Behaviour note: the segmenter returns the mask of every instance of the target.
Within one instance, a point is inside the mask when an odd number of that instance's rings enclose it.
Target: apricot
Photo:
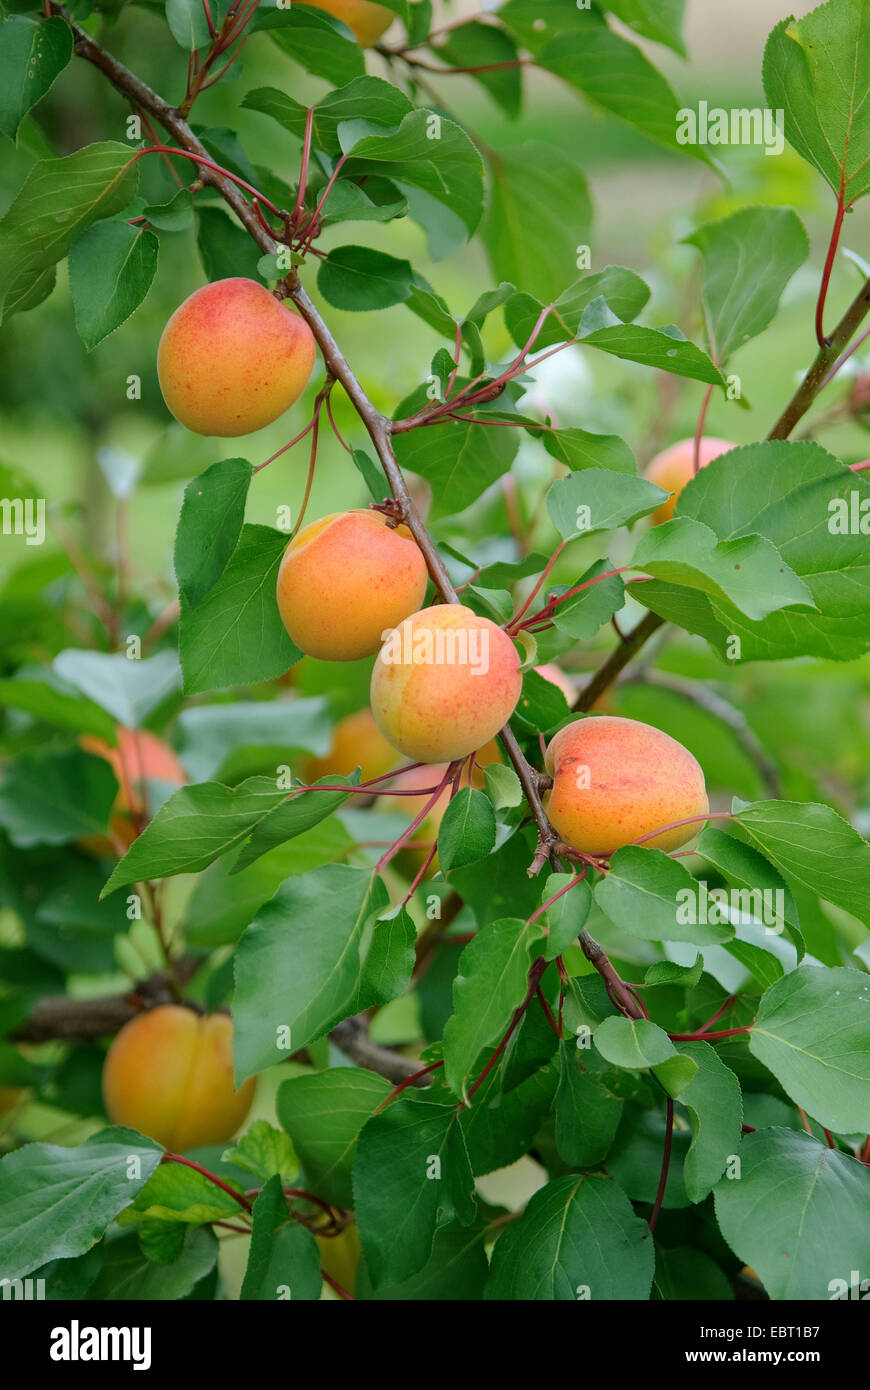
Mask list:
[[[424,597],[427,583],[427,567],[421,551],[405,526],[390,527],[384,514],[371,509],[330,514],[306,526],[289,543],[280,564],[277,580],[277,599],[280,616],[292,640],[303,652],[323,660],[350,661],[377,653],[385,634],[418,608]]]
[[[144,783],[150,780],[181,786],[188,781],[187,775],[171,748],[157,736],[146,730],[133,730],[123,726],[117,726],[118,746],[112,747],[99,737],[85,734],[79,740],[82,749],[109,761],[119,785],[110,820],[112,835],[127,847],[131,845],[137,834],[134,818],[145,814],[146,794]],[[96,853],[113,853],[112,842],[104,837],[87,837],[80,842],[82,847]]]
[[[354,1294],[356,1277],[362,1253],[357,1224],[349,1224],[339,1235],[327,1237],[315,1234],[321,1257],[321,1267],[324,1273],[332,1277],[347,1293]]]
[[[157,357],[158,376],[165,403],[177,420],[191,430],[202,435],[232,437],[256,431],[278,419],[300,397],[310,378],[315,358],[315,341],[305,320],[276,299],[264,286],[246,278],[236,277],[210,283],[191,294],[171,316],[161,336]]]
[[[624,717],[601,715],[573,721],[558,731],[547,748],[545,766],[555,781],[543,802],[552,825],[566,843],[588,854],[608,854],[664,826],[689,817],[705,817],[709,809],[703,772],[693,755],[674,738],[645,723]],[[673,851],[693,839],[702,827],[702,820],[671,829],[644,841],[644,846]]]
[[[397,764],[397,752],[378,729],[370,709],[365,708],[348,715],[338,721],[334,728],[329,752],[322,758],[308,757],[302,765],[301,773],[307,781],[313,782],[328,775],[348,776],[359,766],[364,782],[386,773]]]
[[[644,471],[646,479],[671,493],[671,497],[651,514],[652,525],[658,525],[672,518],[679,494],[694,475],[694,439],[688,438],[679,441],[655,456]],[[732,442],[720,438],[703,436],[700,442],[699,468],[707,466],[713,459],[737,446]]]
[[[361,47],[371,47],[383,35],[396,17],[394,13],[383,5],[372,3],[372,0],[304,0],[311,7],[325,11],[341,21],[350,28]]]
[[[202,1016],[180,1005],[162,1005],[135,1017],[122,1028],[108,1050],[103,1069],[102,1084],[105,1109],[113,1123],[140,1131],[171,1151],[184,1151],[203,1145],[220,1143],[230,1138],[243,1122],[252,1104],[256,1084],[254,1079],[246,1080],[238,1090],[233,1089],[232,1020],[225,1014]]]
[[[555,663],[546,663],[534,668],[538,675],[547,680],[561,690],[570,706],[574,704],[578,695],[578,687],[571,677],[566,673]]]
[[[388,636],[375,662],[370,689],[372,711],[380,729],[395,748],[417,762],[451,762],[483,746],[510,719],[519,698],[522,681],[519,656],[509,636],[492,622],[460,604],[443,604],[411,614]]]

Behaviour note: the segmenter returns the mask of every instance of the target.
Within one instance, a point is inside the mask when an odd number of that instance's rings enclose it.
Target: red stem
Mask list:
[[[307,184],[313,124],[313,107],[307,107],[300,172],[296,198],[290,220],[295,220],[303,207]]]
[[[321,1269],[321,1274],[324,1281],[345,1301],[356,1301],[354,1296],[340,1285],[333,1277],[328,1274],[325,1270]]]
[[[668,1096],[666,1106],[666,1132],[661,1171],[658,1189],[649,1222],[649,1229],[651,1234],[654,1232],[663,1203],[670,1164],[674,1121],[674,1100]]]
[[[512,618],[504,627],[509,636],[511,629],[517,625],[528,610],[537,595],[540,591],[567,542],[563,539],[556,548],[536,583],[525,601]]]
[[[162,1161],[177,1163],[189,1167],[198,1172],[230,1196],[246,1211],[250,1213],[251,1205],[245,1196],[237,1192],[220,1178],[195,1161],[173,1153],[166,1153]]]
[[[830,344],[824,333],[823,326],[824,311],[826,298],[845,213],[845,154],[844,156],[836,214],[825,263],[817,302],[815,320],[815,329],[818,346],[822,349],[827,348]]]
[[[705,1041],[730,1037],[750,1032],[751,1025],[730,1029],[704,1034],[698,1031],[688,1034],[668,1033],[672,1041]]]
[[[564,886],[550,898],[546,901],[527,919],[527,923],[531,924],[546,911],[560,898],[572,889],[585,878],[588,873],[588,865],[580,873],[573,877],[569,883]]]
[[[530,984],[525,998],[514,1012],[510,1023],[500,1042],[479,1076],[468,1091],[465,1099],[458,1108],[461,1109],[470,1102],[471,1098],[486,1078],[501,1055],[537,991],[540,980],[546,970],[548,962],[539,957],[533,964],[530,970]]]
[[[697,474],[700,467],[700,449],[706,415],[713,388],[712,384],[707,387],[703,398],[697,421],[693,444],[693,473]]]
[[[443,1059],[428,1065],[406,1078],[393,1089],[390,1093],[376,1108],[372,1113],[375,1115],[379,1113],[396,1097],[409,1086],[414,1084],[422,1077],[444,1065]]]
[[[139,159],[145,155],[152,153],[161,153],[185,158],[210,169],[229,179],[257,198],[272,211],[275,215],[280,217],[280,212],[273,203],[249,183],[208,159],[180,148],[158,144],[154,144],[134,153],[125,168],[128,168]]]

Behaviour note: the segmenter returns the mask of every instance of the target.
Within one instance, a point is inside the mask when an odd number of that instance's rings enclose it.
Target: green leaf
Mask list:
[[[158,253],[158,240],[154,233],[141,226],[132,226],[126,222],[110,220],[97,223],[73,244],[69,253],[70,287],[75,311],[76,329],[89,351],[125,322],[144,300],[156,273]]]
[[[626,1196],[613,1180],[597,1175],[569,1175],[550,1182],[532,1196],[522,1217],[508,1226],[498,1240],[492,1256],[491,1275],[486,1290],[486,1299],[525,1301],[574,1301],[582,1297],[599,1302],[648,1299],[654,1268],[654,1248],[645,1222],[636,1216]]]
[[[204,705],[192,705],[182,711],[178,719],[180,758],[194,781],[224,780],[223,774],[245,765],[245,755],[256,749],[265,750],[266,757],[280,763],[295,752],[304,752],[323,758],[330,746],[332,723],[325,700],[321,697],[295,699],[291,701],[235,700]]]
[[[584,469],[554,483],[547,493],[547,509],[554,524],[564,540],[580,538],[598,531],[613,529],[622,525],[630,525],[662,504],[667,495],[662,489],[644,479],[604,469]]]
[[[595,901],[604,913],[617,925],[632,936],[650,940],[685,941],[698,946],[720,943],[733,938],[734,928],[728,923],[715,920],[718,915],[708,910],[706,888],[679,862],[661,850],[629,845],[613,854],[609,873],[599,881],[594,890]]]
[[[9,679],[0,679],[0,707],[23,711],[37,721],[94,735],[110,742],[115,738],[115,721],[92,700],[67,691],[50,679],[33,679],[17,676]]]
[[[317,1301],[320,1297],[322,1286],[319,1249],[314,1235],[304,1226],[290,1217],[279,1176],[275,1175],[263,1187],[254,1204],[252,1232],[247,1266],[239,1297],[242,1301],[287,1299],[295,1301]]]
[[[692,1060],[697,1066],[697,1073],[680,1095],[681,1103],[688,1108],[693,1134],[692,1143],[684,1160],[683,1175],[687,1194],[694,1204],[705,1199],[724,1172],[729,1157],[739,1152],[743,1114],[740,1085],[736,1076],[721,1060],[711,1044],[701,1041],[692,1043],[680,1042],[677,1050],[681,1056]]]
[[[776,314],[782,292],[810,251],[807,235],[799,218],[791,209],[749,206],[719,221],[704,224],[683,240],[699,249],[703,259],[703,299],[710,351],[715,361],[721,366],[737,348],[766,329]]]
[[[613,568],[612,562],[605,558],[594,563],[578,580],[578,584],[589,584],[585,588],[559,605],[555,611],[554,622],[558,631],[580,640],[588,640],[625,605],[625,584],[620,574],[611,574],[605,579],[598,578]],[[595,578],[598,582],[588,583]]]
[[[496,824],[492,802],[482,791],[469,787],[461,789],[449,803],[439,827],[437,840],[439,864],[445,873],[454,868],[459,868],[486,858],[491,852],[495,844]]]
[[[451,421],[429,427],[407,431],[393,436],[395,452],[401,466],[426,478],[432,488],[433,502],[430,517],[435,520],[461,512],[495,481],[508,471],[519,446],[518,432],[497,426],[492,427],[460,421]],[[399,411],[404,414],[405,402]]]
[[[46,271],[66,256],[71,244],[99,219],[110,217],[125,208],[135,195],[138,179],[138,166],[131,163],[131,148],[115,141],[92,144],[66,157],[36,162],[0,224],[0,314],[5,315],[20,306]]]
[[[135,1231],[119,1233],[109,1232],[104,1243],[104,1261],[102,1269],[86,1295],[90,1301],[129,1301],[140,1302],[181,1300],[193,1294],[196,1287],[214,1268],[218,1253],[218,1242],[212,1230],[203,1227],[187,1231],[179,1255],[170,1264],[156,1263],[144,1255]]]
[[[364,1256],[373,1287],[399,1282],[421,1270],[431,1255],[437,1223],[456,1217],[464,1226],[472,1223],[475,1213],[472,1176],[455,1102],[444,1105],[417,1096],[403,1095],[369,1120],[360,1133],[353,1173],[354,1204]]]
[[[159,1166],[125,1212],[125,1216],[134,1214],[164,1221],[186,1224],[201,1224],[240,1215],[240,1204],[232,1196],[207,1178],[203,1173],[179,1163],[166,1163]],[[237,1183],[230,1183],[234,1190],[241,1196],[241,1189]]]
[[[672,325],[659,329],[633,324],[610,323],[579,334],[578,341],[584,346],[595,347],[619,358],[669,372],[675,375],[724,387],[723,376],[707,354],[687,339],[677,327]]]
[[[65,649],[54,659],[53,670],[66,683],[80,691],[109,713],[119,723],[133,729],[139,728],[156,708],[179,688],[179,669],[175,653],[164,649],[152,657],[135,660],[120,654],[109,654],[81,649]]]
[[[585,1168],[601,1163],[608,1153],[620,1123],[624,1102],[608,1090],[606,1081],[608,1069],[595,1052],[578,1049],[573,1040],[560,1044],[560,1079],[555,1101],[555,1140],[557,1151],[564,1162],[574,1168]]]
[[[301,1161],[307,1182],[327,1202],[346,1208],[353,1206],[351,1176],[359,1133],[376,1108],[391,1092],[391,1084],[372,1071],[342,1066],[284,1081],[277,1092],[277,1117],[290,1136]]]
[[[719,871],[727,881],[741,891],[740,910],[752,914],[774,933],[784,932],[796,947],[799,959],[804,953],[804,944],[799,925],[798,910],[785,880],[763,855],[726,832],[709,825],[702,832],[697,843],[697,852]],[[771,903],[777,908],[775,914],[769,910]]]
[[[207,279],[212,281],[239,276],[261,280],[258,268],[261,252],[246,231],[236,223],[220,208],[203,206],[196,209],[197,247]]]
[[[166,0],[166,18],[168,26],[177,43],[186,51],[196,50],[209,45],[211,37],[202,0]]]
[[[396,1283],[381,1284],[375,1292],[371,1289],[364,1260],[360,1266],[355,1287],[355,1298],[371,1301],[479,1301],[490,1268],[484,1251],[489,1227],[482,1221],[465,1228],[456,1223],[439,1226],[436,1231],[430,1258],[417,1273]]]
[[[636,586],[639,602],[707,637],[728,660],[773,660],[811,654],[843,662],[865,654],[870,616],[870,558],[858,516],[870,509],[870,484],[860,472],[853,473],[813,441],[772,441],[736,448],[704,468],[680,493],[676,513],[703,521],[723,540],[755,533],[771,541],[792,571],[805,581],[817,611],[773,613],[760,622],[751,621],[723,600],[675,596],[675,590],[655,582]],[[733,637],[739,638],[739,652],[733,650]]]
[[[374,249],[360,246],[343,246],[332,249],[321,263],[318,272],[318,287],[324,298],[334,307],[348,311],[363,311],[386,308],[405,301],[411,292],[413,272],[410,263]]]
[[[171,232],[187,230],[194,225],[193,199],[189,190],[181,187],[167,203],[158,205],[148,204],[142,208],[142,214],[152,226],[159,230]]]
[[[620,1068],[634,1070],[642,1070],[667,1062],[675,1055],[676,1049],[664,1030],[648,1019],[631,1019],[621,1016],[611,1016],[604,1019],[594,1030],[594,1045],[605,1060]]]
[[[640,540],[631,565],[656,577],[703,592],[713,599],[731,604],[751,619],[760,620],[781,609],[799,606],[815,607],[813,597],[807,585],[785,562],[773,543],[764,536],[751,535],[720,541],[709,526],[685,516],[677,516],[672,520],[653,528]]]
[[[266,30],[276,45],[303,68],[337,86],[341,86],[362,75],[365,70],[363,54],[347,26],[321,10],[293,4],[286,8],[263,7],[255,18],[251,32]]]
[[[784,133],[794,148],[823,175],[837,196],[842,182],[846,208],[870,190],[870,165],[867,157],[870,146],[870,113],[865,96],[870,85],[870,16],[860,0],[830,0],[800,19],[785,19],[771,31],[764,53],[763,74],[765,92],[771,107],[784,112]]]
[[[264,1120],[255,1120],[245,1133],[223,1156],[224,1161],[251,1173],[264,1185],[276,1174],[287,1183],[298,1175],[299,1164],[289,1136]]]
[[[702,145],[680,145],[676,138],[679,103],[668,82],[638,48],[609,29],[603,22],[595,23],[591,12],[584,16],[585,24],[582,32],[561,34],[546,44],[537,56],[537,62],[582,92],[589,100],[633,125],[650,138],[675,153],[680,152],[709,163],[706,147]]]
[[[78,750],[58,754],[49,749],[29,751],[6,763],[0,779],[0,823],[6,830],[13,844],[22,847],[65,844],[89,835],[105,833],[118,788],[117,781],[107,761]]]
[[[828,805],[779,801],[766,801],[739,806],[737,820],[760,851],[788,877],[863,920],[870,920],[870,846],[851,825]]]
[[[345,123],[362,119],[371,124],[394,130],[414,107],[404,93],[383,79],[368,75],[357,77],[346,85],[331,92],[313,106],[312,142],[333,157],[343,152],[338,128]],[[247,93],[241,105],[268,115],[301,139],[304,135],[307,107],[275,87],[261,87]]]
[[[491,763],[484,767],[485,792],[495,810],[508,809],[521,804],[523,795],[519,779],[513,769],[498,763]],[[0,682],[0,699],[2,699],[2,682]]]
[[[609,310],[624,323],[632,320],[640,313],[650,296],[649,286],[634,272],[619,266],[607,266],[603,271],[581,277],[560,294],[553,304],[553,311],[544,321],[535,342],[538,350],[566,341],[576,335],[586,309],[596,300],[603,299]],[[505,323],[517,346],[522,347],[526,344],[545,306],[539,299],[524,291],[514,295],[505,306]]]
[[[731,1301],[735,1298],[732,1286],[723,1270],[707,1255],[694,1247],[678,1247],[671,1249],[656,1248],[656,1272],[652,1295],[666,1301]]]
[[[542,891],[542,902],[554,897],[560,890],[568,889],[547,909],[546,918],[549,933],[543,947],[543,954],[546,960],[554,960],[573,944],[584,927],[592,904],[592,892],[587,878],[577,882],[577,874],[554,873],[549,875]]]
[[[348,797],[340,791],[310,791],[283,798],[253,824],[249,840],[242,848],[236,861],[235,869],[242,872],[261,857],[277,847],[307,831],[338,809]],[[327,785],[334,787],[339,784],[355,785],[355,781],[331,776],[325,779]]]
[[[72,32],[68,24],[58,15],[37,22],[20,14],[11,14],[0,25],[0,132],[15,141],[21,120],[46,94],[72,57]]]
[[[287,633],[279,615],[276,596],[277,572],[289,539],[285,533],[260,525],[245,525],[239,543],[223,574],[194,609],[182,603],[180,651],[186,693],[194,693],[234,685],[246,685],[282,675],[301,655]]]
[[[772,985],[763,995],[749,1037],[750,1051],[773,1073],[791,1099],[825,1127],[839,1134],[866,1133],[870,1125],[870,1049],[867,1045],[870,1011],[870,975],[846,968],[802,965]]]
[[[721,1232],[735,1254],[756,1271],[771,1299],[826,1301],[852,1282],[852,1271],[866,1267],[866,1254],[870,1244],[870,1171],[855,1159],[825,1146],[804,1132],[770,1126],[745,1136],[740,1147],[741,1173],[739,1179],[722,1178],[715,1191],[715,1209]]]
[[[518,1084],[506,1089],[507,1063],[494,1066],[474,1096],[472,1106],[463,1110],[460,1120],[473,1172],[477,1177],[516,1163],[531,1148],[553,1104],[558,1079],[556,1067],[548,1060]],[[489,1050],[481,1056],[481,1066],[492,1059]],[[555,1048],[555,1037],[545,1020],[544,1024]]]
[[[483,184],[481,159],[476,149],[461,127],[444,117],[419,108],[407,114],[396,131],[387,135],[368,135],[355,144],[343,171],[346,177],[355,178],[364,173],[380,174],[392,180],[409,198],[412,216],[420,222],[420,206],[408,190],[417,190],[446,209],[463,224],[467,235],[473,233],[479,223],[483,206]]]
[[[440,60],[453,67],[464,68],[514,63],[517,58],[517,45],[503,28],[473,20],[449,30],[445,37],[434,50]],[[518,116],[522,102],[521,69],[517,66],[478,72],[473,75],[488,92],[509,117]]]
[[[501,153],[493,160],[490,201],[482,235],[494,274],[518,285],[546,302],[557,298],[576,274],[578,250],[589,242],[592,222],[592,209],[585,177],[576,160],[551,143],[529,142]]]
[[[176,535],[174,557],[175,571],[181,595],[193,607],[212,589],[224,572],[238,541],[243,523],[247,495],[253,473],[251,465],[242,458],[230,458],[215,463],[186,486]]]
[[[540,432],[529,430],[533,437],[538,437],[548,453],[572,470],[589,469],[610,469],[619,473],[636,474],[636,461],[630,447],[619,436],[592,433],[576,427],[544,430]]]
[[[241,938],[235,956],[234,1045],[237,1082],[282,1060],[288,1049],[294,1053],[325,1034],[341,1020],[374,1005],[387,1003],[405,988],[414,965],[413,933],[402,920],[396,923],[375,920],[389,904],[384,884],[365,869],[332,864],[288,880],[261,910]]]
[[[456,1095],[463,1096],[476,1060],[483,1049],[499,1039],[510,1023],[513,1012],[522,1003],[527,991],[532,948],[542,935],[540,926],[510,917],[483,927],[463,949],[453,988],[454,1012],[445,1029],[443,1041],[446,1081]]]
[[[111,1128],[100,1132],[80,1147],[67,1148],[41,1143],[27,1144],[0,1160],[0,1262],[6,1278],[21,1278],[49,1260],[81,1256],[101,1237],[108,1225],[135,1196],[159,1164],[164,1151],[158,1145],[129,1129]],[[131,1176],[131,1159],[138,1160],[138,1176]]]
[[[686,55],[681,33],[682,29],[685,0],[607,0],[606,9],[640,36],[668,46],[682,57]]]
[[[254,776],[231,788],[212,781],[181,788],[168,798],[113,871],[103,891],[103,897],[131,881],[200,872],[216,859],[242,845],[274,811],[285,811],[280,826],[282,839],[291,839],[332,813],[344,798],[342,793],[303,793],[280,790],[273,778]],[[259,854],[272,847],[271,843],[257,850]]]

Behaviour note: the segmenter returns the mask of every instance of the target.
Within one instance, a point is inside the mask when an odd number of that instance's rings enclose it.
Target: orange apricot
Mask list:
[[[386,31],[396,17],[393,11],[370,0],[304,0],[307,5],[327,12],[344,23],[353,33],[360,47],[372,47]]]
[[[694,475],[694,439],[688,438],[679,441],[655,456],[644,471],[646,479],[671,493],[670,498],[659,506],[650,516],[654,526],[671,519],[680,493]],[[733,442],[719,438],[703,436],[700,442],[699,468],[707,466],[713,459],[737,446]]]
[[[300,397],[310,378],[315,358],[315,342],[310,329],[302,318],[273,296],[264,285],[240,276],[210,283],[191,294],[169,318],[158,345],[157,366],[160,387],[169,410],[187,428],[202,435],[232,437],[256,431],[278,419]]]
[[[545,765],[555,782],[543,799],[551,824],[566,843],[588,854],[607,854],[663,827],[693,816],[699,820],[669,829],[644,841],[644,846],[672,851],[687,843],[698,833],[709,810],[703,772],[693,755],[675,739],[646,723],[623,717],[604,715],[575,720],[558,731],[547,748]]]
[[[519,698],[522,681],[519,656],[509,636],[494,623],[460,604],[445,604],[425,609],[406,618],[385,640],[374,666],[371,684],[371,704],[375,720],[387,739],[408,758],[424,762],[450,762],[484,746],[510,718]]]
[[[397,752],[380,731],[369,708],[365,708],[348,715],[338,721],[334,728],[329,752],[323,758],[309,757],[302,764],[301,773],[307,781],[313,782],[328,775],[348,776],[359,766],[364,782],[390,771],[398,761]]]
[[[306,526],[287,545],[278,573],[277,599],[280,616],[292,640],[304,652],[321,660],[352,661],[376,653],[386,633],[420,606],[426,591],[427,568],[421,551],[405,526],[390,527],[384,514],[371,509],[330,514]]]
[[[180,1005],[161,1005],[134,1018],[123,1027],[110,1046],[103,1066],[102,1087],[106,1111],[113,1123],[140,1131],[170,1150],[182,1152],[201,1145],[221,1143],[233,1136],[248,1114],[257,1082],[248,1078],[237,1091],[233,1085],[232,1020],[225,1014],[202,1016]]]

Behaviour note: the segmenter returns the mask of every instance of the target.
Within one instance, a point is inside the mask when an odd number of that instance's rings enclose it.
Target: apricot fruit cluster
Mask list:
[[[254,1097],[255,1079],[246,1080],[236,1091],[233,1082],[232,1047],[232,1020],[225,1014],[202,1016],[181,1005],[161,1005],[132,1019],[118,1033],[109,1048],[103,1068],[102,1085],[105,1108],[112,1123],[142,1132],[172,1152],[183,1152],[203,1145],[221,1143],[230,1138],[246,1118]]]

